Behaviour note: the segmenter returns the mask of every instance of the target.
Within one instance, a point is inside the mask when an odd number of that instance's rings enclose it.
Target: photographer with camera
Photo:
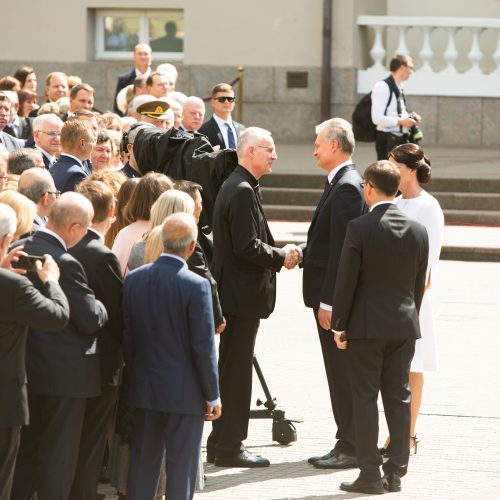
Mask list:
[[[58,283],[59,277],[59,268],[50,255],[45,255],[43,264],[38,260],[29,260],[21,246],[7,254],[15,232],[17,223],[15,211],[8,205],[0,203],[0,292],[2,296],[0,303],[0,381],[0,399],[2,403],[0,410],[0,500],[9,500],[19,442],[21,426],[29,423],[26,385],[25,350],[29,327],[42,328],[52,332],[62,330],[66,325],[70,315],[68,302]],[[20,259],[22,255],[27,263],[33,263],[41,285],[39,292],[26,277],[22,276],[27,271],[20,268]],[[14,269],[13,264],[19,268]]]
[[[408,112],[405,97],[403,91],[403,82],[409,79],[414,70],[412,59],[407,55],[397,54],[390,60],[390,67],[391,75],[387,78],[376,83],[371,94],[372,105],[371,110],[371,118],[376,127],[376,133],[375,144],[378,161],[387,159],[388,153],[398,145],[410,142],[418,143],[424,136],[418,126],[422,118],[415,112]]]

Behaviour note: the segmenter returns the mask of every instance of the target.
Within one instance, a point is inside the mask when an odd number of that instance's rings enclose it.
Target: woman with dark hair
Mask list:
[[[18,95],[19,104],[18,117],[28,117],[31,111],[38,108],[38,98],[36,92],[29,90],[21,90],[17,93]]]
[[[130,224],[120,230],[115,239],[112,250],[116,255],[122,267],[123,277],[128,274],[128,262],[132,248],[139,239],[148,231],[151,208],[154,203],[163,192],[173,188],[173,184],[169,177],[163,174],[155,172],[149,172],[139,180],[126,207],[126,216]]]
[[[438,366],[437,353],[437,346],[431,299],[432,287],[436,284],[437,270],[442,242],[444,223],[444,216],[438,201],[423,189],[421,185],[431,181],[431,163],[424,153],[423,149],[415,144],[409,143],[394,148],[389,154],[389,160],[399,168],[401,174],[400,187],[401,195],[396,198],[397,206],[408,216],[424,225],[427,230],[429,241],[429,252],[425,292],[422,302],[419,317],[422,338],[416,341],[415,353],[410,370],[409,385],[412,396],[411,407],[410,446],[416,454],[418,441],[415,430],[421,403],[424,380],[423,371],[436,371]],[[387,449],[389,439],[385,445]]]
[[[16,71],[13,76],[20,82],[21,86],[21,90],[29,90],[36,93],[37,87],[37,80],[36,75],[33,68],[26,65],[21,65]]]

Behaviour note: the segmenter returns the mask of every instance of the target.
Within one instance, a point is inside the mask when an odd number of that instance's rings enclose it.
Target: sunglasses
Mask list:
[[[219,103],[228,102],[232,103],[235,101],[235,97],[225,96],[222,96],[218,97],[213,98],[219,102]]]

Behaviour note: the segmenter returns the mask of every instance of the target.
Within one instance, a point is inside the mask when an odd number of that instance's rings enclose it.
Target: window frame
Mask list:
[[[110,51],[105,49],[105,17],[139,17],[139,24],[138,43],[143,43],[150,44],[149,35],[149,19],[154,16],[165,17],[169,11],[176,11],[181,13],[184,20],[184,9],[177,8],[175,9],[166,9],[162,10],[154,9],[96,9],[94,26],[95,28],[95,59],[99,60],[130,61],[133,57],[133,50],[129,51]],[[172,52],[154,51],[154,55],[155,59],[175,61],[182,61],[184,58],[184,49],[183,52]]]

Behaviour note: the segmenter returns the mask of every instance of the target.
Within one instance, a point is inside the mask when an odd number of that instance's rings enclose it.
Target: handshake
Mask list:
[[[293,244],[288,244],[283,247],[283,250],[286,252],[285,257],[284,264],[283,264],[286,269],[293,269],[298,265],[301,260],[301,250],[297,245]]]

